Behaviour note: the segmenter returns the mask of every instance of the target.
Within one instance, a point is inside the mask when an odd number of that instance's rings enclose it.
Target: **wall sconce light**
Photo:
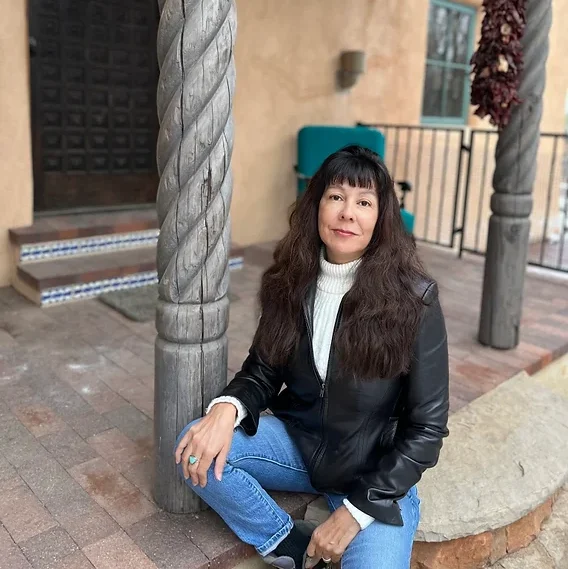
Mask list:
[[[338,83],[341,88],[346,89],[355,85],[359,78],[365,71],[365,60],[366,54],[362,51],[345,51],[340,54],[340,58],[338,74]]]

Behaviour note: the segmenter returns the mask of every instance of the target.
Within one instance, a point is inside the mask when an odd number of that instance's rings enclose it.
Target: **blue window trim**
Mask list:
[[[466,126],[469,114],[471,81],[469,72],[471,68],[469,63],[474,50],[477,8],[448,0],[430,0],[429,10],[434,6],[440,6],[470,14],[472,16],[470,25],[469,42],[469,46],[467,64],[461,64],[442,62],[435,60],[426,59],[425,66],[429,63],[445,68],[462,69],[467,71],[465,88],[463,96],[462,117],[446,117],[421,115],[421,123],[427,125],[451,125]],[[423,84],[423,96],[424,94],[425,84]],[[444,85],[444,93],[445,93],[447,85]]]

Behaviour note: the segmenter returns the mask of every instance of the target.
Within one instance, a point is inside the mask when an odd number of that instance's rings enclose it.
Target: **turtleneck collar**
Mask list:
[[[362,260],[360,259],[344,264],[335,264],[328,262],[325,258],[324,248],[322,248],[320,255],[320,269],[317,281],[317,288],[325,292],[333,294],[344,294],[348,292],[352,286],[355,279],[356,270]]]

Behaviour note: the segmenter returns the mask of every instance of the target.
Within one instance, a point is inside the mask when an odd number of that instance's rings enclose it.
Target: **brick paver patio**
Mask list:
[[[154,323],[133,323],[95,299],[41,310],[9,289],[0,289],[0,569],[119,569],[232,567],[234,559],[250,554],[211,512],[179,517],[161,512],[151,499]],[[422,256],[439,282],[450,341],[451,377],[451,403],[453,412],[524,368],[531,373],[568,350],[568,281],[528,276],[521,344],[514,350],[502,352],[481,347],[475,340],[481,290],[483,259],[457,260],[452,252],[422,247]],[[231,289],[236,296],[231,308],[229,371],[236,371],[246,353],[256,323],[255,295],[260,275],[270,259],[271,244],[247,248],[244,270],[233,273]],[[306,505],[306,496],[279,496],[286,509],[299,514]]]

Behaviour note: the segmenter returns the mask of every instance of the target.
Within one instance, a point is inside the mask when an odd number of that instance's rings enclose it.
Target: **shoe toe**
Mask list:
[[[264,558],[265,562],[269,565],[278,569],[297,569],[294,560],[290,557],[286,556],[282,556],[276,557],[270,555]]]

